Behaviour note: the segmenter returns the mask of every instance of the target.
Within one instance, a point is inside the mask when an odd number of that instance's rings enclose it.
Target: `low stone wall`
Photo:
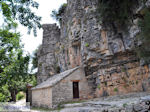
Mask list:
[[[41,89],[32,90],[32,106],[35,107],[41,107],[48,108],[52,108],[52,91],[50,87],[49,88],[45,88]]]

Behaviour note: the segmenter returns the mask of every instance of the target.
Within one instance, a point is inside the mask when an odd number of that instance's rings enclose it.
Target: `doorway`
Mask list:
[[[73,82],[73,96],[74,100],[75,98],[79,98],[79,82]]]

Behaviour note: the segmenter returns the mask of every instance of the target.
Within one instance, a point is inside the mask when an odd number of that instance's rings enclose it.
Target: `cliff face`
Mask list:
[[[64,14],[63,13],[60,31],[56,25],[44,25],[43,27],[44,31],[43,36],[43,43],[41,48],[39,51],[39,64],[38,81],[39,83],[45,80],[49,76],[57,73],[59,68],[60,72],[64,71],[68,69],[73,68],[77,66],[83,66],[85,70],[86,75],[89,85],[92,87],[94,96],[105,96],[109,95],[122,94],[132,92],[143,91],[147,91],[149,90],[148,86],[150,85],[150,79],[149,70],[148,66],[140,66],[140,61],[136,56],[134,50],[133,52],[133,47],[135,47],[135,37],[139,30],[137,26],[137,19],[133,20],[133,23],[130,27],[128,33],[122,31],[118,28],[102,27],[99,21],[97,9],[98,0],[68,0],[68,4]]]
[[[43,30],[43,39],[42,44],[39,49],[38,52],[38,77],[37,75],[38,84],[44,81],[52,75],[56,74],[57,72],[57,58],[55,53],[59,46],[58,43],[59,45],[60,35],[60,30],[56,25],[56,24],[46,24],[42,26]]]

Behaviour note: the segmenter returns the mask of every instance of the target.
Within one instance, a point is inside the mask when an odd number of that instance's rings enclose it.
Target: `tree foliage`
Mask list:
[[[150,46],[150,9],[148,8],[144,8],[143,11],[144,9],[142,16],[143,14],[143,18],[139,19],[138,24],[138,25],[140,29],[139,35],[137,37],[139,38],[137,38],[140,43],[140,44],[136,49],[137,55],[138,53],[139,58],[145,61],[144,64],[149,64],[150,62],[150,48],[149,50]]]
[[[10,100],[15,101],[16,99],[16,95],[21,89],[21,91],[25,89],[26,84],[30,82],[35,84],[36,83],[34,75],[31,75],[27,72],[29,72],[28,68],[30,57],[29,55],[24,56],[20,39],[20,33],[16,31],[17,27],[17,22],[28,28],[29,32],[32,31],[34,32],[34,35],[36,35],[36,29],[41,27],[40,23],[41,17],[40,17],[36,15],[32,12],[31,8],[38,8],[38,3],[33,1],[34,0],[0,0],[0,13],[3,24],[0,24],[1,25],[0,30],[0,86],[1,84],[0,93],[0,101],[8,101]]]
[[[38,58],[37,54],[40,46],[33,52],[32,61],[32,70],[36,69],[38,66]]]
[[[52,17],[57,21],[61,22],[62,18],[62,16],[64,13],[66,9],[67,5],[65,2],[63,5],[61,5],[59,9],[58,8],[58,12],[57,10],[53,10],[51,14],[51,18]]]
[[[139,2],[139,0],[98,0],[98,9],[100,21],[102,21],[102,24],[106,26],[116,25],[116,27],[121,27],[119,28],[127,29],[128,26],[130,22],[133,17],[134,13],[134,9],[138,6]]]
[[[38,8],[39,4],[36,2],[32,0],[0,0],[0,10],[2,13],[5,24],[9,24],[8,25],[10,28],[11,26],[16,24],[16,20],[21,24],[26,27],[28,28],[30,34],[31,29],[32,31],[33,29],[33,31],[36,36],[36,30],[37,28],[41,28],[41,24],[40,23],[41,17],[37,16],[36,14],[31,11],[31,8]]]
[[[145,5],[145,2],[146,4],[147,0],[98,0],[98,9],[100,21],[101,21],[103,26],[108,28],[109,27],[115,29],[120,30],[120,29],[125,32],[128,32],[129,29],[128,29],[131,25],[133,19],[138,18],[138,26],[140,30],[140,31],[137,37],[138,37],[138,44],[135,49],[136,53],[137,51],[137,56],[142,60],[144,60],[144,64],[146,64],[150,63],[150,48],[149,50],[150,44],[149,45],[150,41],[150,8]],[[135,13],[137,9],[140,5],[145,7],[144,8],[142,11],[142,13]]]

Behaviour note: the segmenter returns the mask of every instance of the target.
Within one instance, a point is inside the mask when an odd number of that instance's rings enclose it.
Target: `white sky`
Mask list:
[[[52,19],[50,15],[52,11],[52,10],[57,9],[62,5],[62,4],[68,2],[65,0],[34,0],[37,1],[39,3],[39,7],[38,10],[35,11],[37,15],[41,16],[42,18],[41,24],[45,24],[45,23],[49,24],[56,23],[56,22],[53,18]],[[27,29],[21,26],[19,26],[19,31],[21,32],[22,38],[22,43],[24,43],[24,50],[25,50],[27,54],[28,51],[31,55],[35,49],[42,43],[42,29],[37,31],[37,37],[34,37],[33,34],[28,35],[27,33]]]

